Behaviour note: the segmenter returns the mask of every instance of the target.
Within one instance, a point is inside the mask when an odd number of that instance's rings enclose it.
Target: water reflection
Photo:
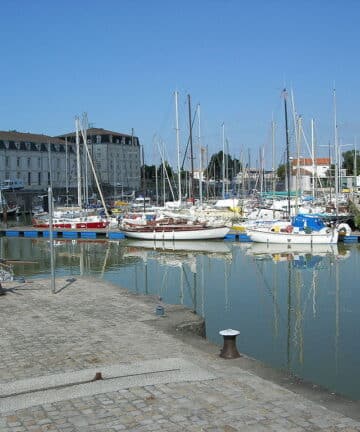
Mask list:
[[[357,366],[360,362],[359,330],[360,326],[360,291],[357,286],[360,270],[358,245],[307,246],[297,245],[285,246],[216,241],[198,242],[144,242],[136,240],[117,241],[97,240],[71,240],[55,239],[54,243],[56,254],[56,276],[87,275],[103,278],[137,293],[162,297],[165,303],[184,304],[205,317],[207,337],[214,343],[223,344],[218,330],[232,327],[241,331],[238,341],[240,351],[278,368],[284,368],[305,379],[354,398],[360,399],[360,381]],[[42,277],[50,275],[49,241],[42,238],[31,239],[2,237],[1,242],[1,256],[18,261],[14,266],[15,274],[27,277]]]
[[[296,261],[300,261],[304,262],[304,268],[312,268],[314,262],[320,262],[322,257],[339,257],[346,258],[351,252],[343,248],[339,248],[337,244],[312,245],[306,244],[288,244],[290,245],[253,243],[248,247],[246,249],[246,253],[260,259],[271,259],[275,262],[288,261],[295,261],[294,266],[296,266]],[[311,259],[316,257],[315,261]]]

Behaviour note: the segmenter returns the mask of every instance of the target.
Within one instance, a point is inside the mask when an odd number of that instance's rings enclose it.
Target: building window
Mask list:
[[[41,172],[38,172],[38,185],[41,185]]]
[[[17,157],[17,167],[20,167],[20,157]]]
[[[27,165],[29,169],[31,166],[31,159],[30,156],[27,160]]]
[[[38,158],[38,168],[41,168],[41,158]]]
[[[48,172],[48,184],[50,184],[50,172]]]
[[[31,172],[28,172],[28,185],[31,185]]]

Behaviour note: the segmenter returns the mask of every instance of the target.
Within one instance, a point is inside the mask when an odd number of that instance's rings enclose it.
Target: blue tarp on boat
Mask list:
[[[297,227],[301,230],[310,229],[314,231],[319,231],[326,226],[323,220],[318,216],[312,215],[299,214],[292,219],[292,223],[293,227]]]

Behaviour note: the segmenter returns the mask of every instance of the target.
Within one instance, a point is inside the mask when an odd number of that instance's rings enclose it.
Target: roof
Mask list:
[[[314,163],[314,165],[329,165],[332,163],[331,162],[330,158],[315,158]],[[311,166],[313,165],[313,161],[312,158],[299,158],[299,165],[302,166]],[[297,166],[298,164],[298,159],[296,158],[291,161],[292,166]]]
[[[88,136],[101,135],[108,135],[119,136],[132,137],[132,135],[126,134],[119,132],[112,131],[101,128],[90,128],[88,129],[87,130],[87,134]],[[76,134],[76,132],[72,132],[65,134],[57,136],[60,138],[70,137],[74,137]]]
[[[23,141],[26,142],[47,143],[50,142],[56,144],[64,144],[64,141],[58,138],[49,136],[47,135],[18,132],[8,131],[0,131],[0,140],[19,142]]]

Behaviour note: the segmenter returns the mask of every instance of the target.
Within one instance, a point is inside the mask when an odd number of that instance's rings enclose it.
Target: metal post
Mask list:
[[[49,233],[50,247],[51,269],[51,291],[54,295],[55,291],[55,263],[54,254],[53,233],[53,203],[52,190],[51,185],[48,189],[49,211]]]

